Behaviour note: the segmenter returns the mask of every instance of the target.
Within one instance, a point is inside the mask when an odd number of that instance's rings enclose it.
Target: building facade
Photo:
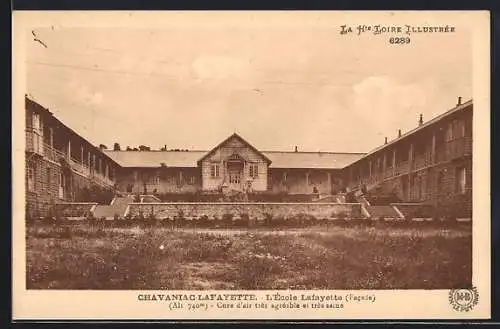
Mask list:
[[[199,191],[209,193],[230,190],[257,192],[330,195],[343,189],[342,174],[342,167],[364,155],[360,153],[307,152],[295,152],[260,151],[237,134],[233,134],[210,151],[103,151],[121,166],[117,176],[117,188],[128,193],[179,193]]]
[[[54,203],[66,201],[95,201],[84,194],[90,189],[99,189],[113,193],[117,192],[135,194],[172,193],[217,193],[234,190],[261,193],[313,194],[319,196],[335,195],[340,192],[393,193],[403,202],[427,203],[439,206],[451,205],[468,214],[472,212],[472,101],[461,104],[426,123],[421,116],[416,128],[404,134],[367,153],[301,152],[260,151],[236,133],[232,135],[210,150],[114,151],[97,148],[55,118],[50,111],[26,97],[26,198],[28,214],[46,214]]]
[[[472,142],[473,102],[469,101],[463,104],[459,101],[456,107],[425,123],[421,117],[416,128],[404,134],[374,150],[344,168],[344,179],[347,183],[347,187],[352,190],[357,190],[362,187],[368,191],[375,190],[385,193],[394,193],[401,200],[407,202],[426,203],[438,206],[451,206],[465,217],[472,217]]]
[[[25,102],[26,113],[25,120],[25,157],[26,161],[25,170],[26,210],[28,216],[47,216],[55,203],[77,201],[91,201],[88,194],[92,191],[113,193],[118,165],[101,150],[93,145],[55,118],[50,111],[32,100],[26,97]]]

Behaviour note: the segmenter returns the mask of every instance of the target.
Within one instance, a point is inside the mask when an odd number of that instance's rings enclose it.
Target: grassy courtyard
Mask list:
[[[385,223],[366,225],[343,224],[303,229],[207,229],[152,227],[118,227],[93,225],[86,223],[56,225],[43,223],[27,225],[27,289],[279,289],[440,289],[470,285],[472,272],[472,245],[470,224],[451,223],[446,225],[427,223],[404,223],[400,225]]]

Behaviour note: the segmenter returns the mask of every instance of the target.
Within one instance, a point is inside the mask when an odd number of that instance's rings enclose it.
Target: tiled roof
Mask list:
[[[361,158],[365,154],[359,153],[344,153],[322,152],[293,152],[265,151],[261,153],[271,160],[270,168],[284,168],[297,169],[301,168],[318,169],[340,169]],[[209,152],[207,151],[114,151],[106,150],[105,153],[123,167],[160,167],[162,163],[168,167],[197,167],[197,162]]]
[[[289,168],[291,169],[296,168],[325,169],[340,169],[361,158],[365,154],[361,153],[345,153],[323,152],[285,152],[272,151],[268,152],[261,152],[264,154],[272,161],[270,168]]]
[[[197,161],[205,155],[208,151],[115,151],[105,150],[105,153],[123,167],[160,167],[162,163],[169,167],[197,167]]]

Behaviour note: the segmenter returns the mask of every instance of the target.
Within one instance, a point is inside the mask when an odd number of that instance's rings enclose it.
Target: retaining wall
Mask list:
[[[125,214],[132,217],[138,217],[142,216],[146,218],[152,215],[158,219],[174,219],[182,216],[186,219],[197,219],[206,216],[210,219],[221,219],[226,215],[230,215],[237,219],[244,215],[248,215],[249,219],[264,220],[269,216],[273,218],[283,218],[285,219],[300,215],[314,216],[317,219],[358,218],[363,218],[361,204],[355,203],[344,204],[334,203],[146,203],[130,203]]]

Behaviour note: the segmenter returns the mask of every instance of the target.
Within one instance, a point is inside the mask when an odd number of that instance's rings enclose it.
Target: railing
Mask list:
[[[413,169],[416,170],[430,166],[433,163],[432,158],[432,153],[430,152],[426,152],[422,154],[416,154],[414,158],[413,165]]]
[[[406,160],[405,162],[402,162],[396,165],[395,175],[405,174],[408,173],[409,168],[409,164]]]
[[[76,171],[88,177],[90,174],[90,168],[84,165],[84,164],[77,160],[73,158],[71,158],[70,161],[71,167]]]
[[[58,162],[60,158],[66,158],[66,154],[63,152],[53,147],[46,143],[44,143],[44,156],[50,160],[53,161]]]
[[[440,147],[436,148],[436,161],[439,162],[447,161],[470,155],[472,154],[472,140],[469,138],[461,138],[445,142],[445,144]]]
[[[42,155],[44,154],[43,141],[43,136],[37,133],[31,129],[28,129],[24,132],[26,132],[26,151],[36,153]]]
[[[96,181],[109,186],[113,186],[114,185],[114,181],[110,179],[109,178],[102,175],[94,172],[92,176],[92,178]]]
[[[388,178],[393,176],[394,169],[391,165],[390,167],[387,167],[384,173],[384,178]]]

